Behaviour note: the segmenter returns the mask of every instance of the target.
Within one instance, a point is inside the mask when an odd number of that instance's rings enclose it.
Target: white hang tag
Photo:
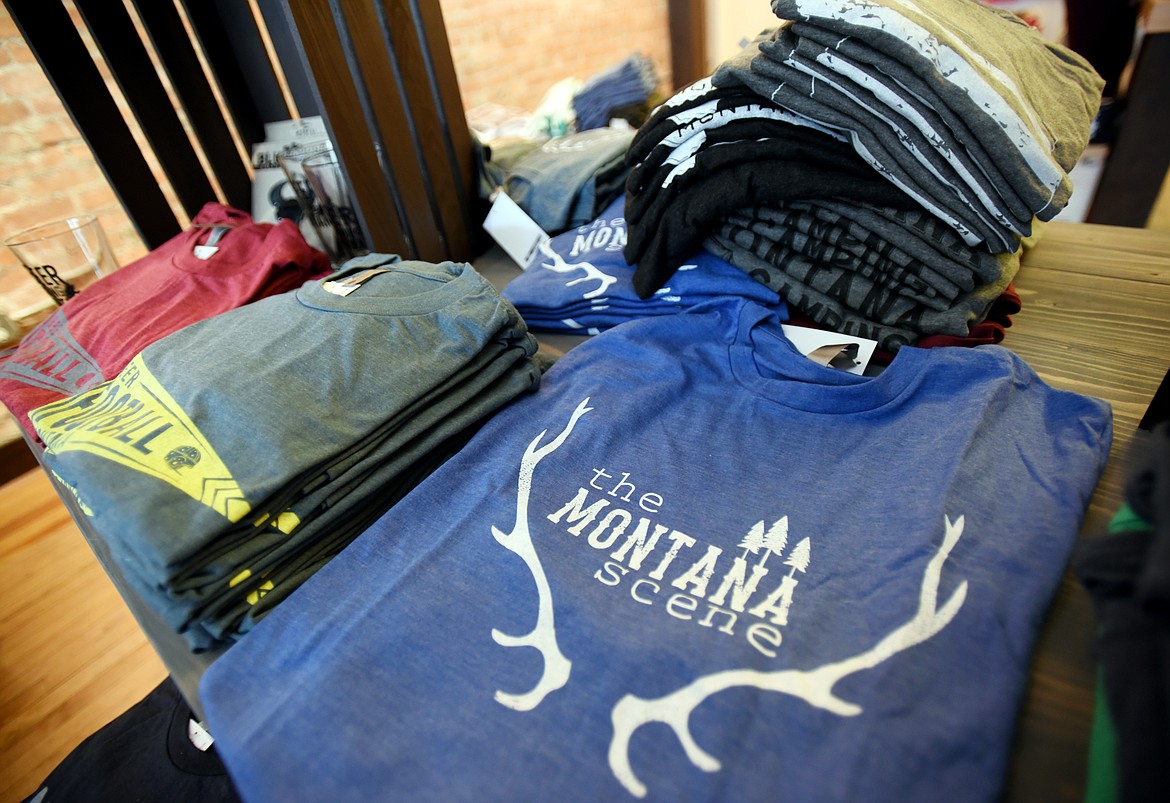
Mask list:
[[[862,376],[877,346],[877,341],[829,331],[797,326],[782,324],[783,333],[800,353],[822,365]]]
[[[381,268],[373,268],[337,281],[325,281],[322,286],[325,291],[338,296],[347,296],[352,293],[372,277],[379,274],[389,272],[389,269]]]
[[[493,203],[482,225],[494,239],[522,269],[526,269],[539,246],[550,240],[550,236],[501,189],[497,189],[493,196]]]
[[[188,736],[193,746],[202,752],[206,752],[212,745],[214,740],[202,722],[197,722],[193,719],[189,718],[188,725]]]
[[[205,260],[210,259],[218,250],[218,243],[224,235],[231,227],[218,225],[213,227],[206,243],[195,245],[193,249],[193,253],[198,259]]]

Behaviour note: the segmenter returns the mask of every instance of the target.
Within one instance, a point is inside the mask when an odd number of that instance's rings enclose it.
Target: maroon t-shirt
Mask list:
[[[142,348],[187,325],[273,294],[294,290],[308,280],[327,275],[333,269],[325,254],[307,244],[294,222],[256,223],[248,213],[215,202],[204,205],[186,230],[139,259],[100,279],[66,302],[22,339],[17,349],[0,363],[0,399],[27,432],[37,440],[27,412],[44,404],[76,394],[118,374]],[[216,225],[228,227],[211,248],[200,249],[206,259],[196,253],[196,246],[206,246]]]

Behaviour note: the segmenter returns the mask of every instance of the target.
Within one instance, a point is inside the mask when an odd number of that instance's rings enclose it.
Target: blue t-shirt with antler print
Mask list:
[[[568,353],[549,370],[539,391],[499,412],[471,442],[209,668],[200,690],[216,745],[243,797],[249,801],[326,800],[859,800],[920,801],[993,799],[1001,785],[1036,628],[1053,593],[1109,449],[1112,413],[1104,402],[1051,388],[1014,354],[999,346],[902,350],[882,375],[862,378],[803,359],[783,337],[775,311],[746,300],[727,300],[677,315],[636,321],[601,334]]]
[[[777,292],[758,279],[707,250],[699,250],[678,267],[669,283],[644,300],[633,289],[634,266],[628,264],[623,254],[628,232],[624,212],[624,195],[609,205],[594,221],[568,230],[540,245],[524,271],[503,288],[502,295],[516,307],[531,330],[538,331],[594,334],[630,320],[680,312],[715,298],[730,296],[748,298],[777,307],[778,314],[787,317],[787,309]]]

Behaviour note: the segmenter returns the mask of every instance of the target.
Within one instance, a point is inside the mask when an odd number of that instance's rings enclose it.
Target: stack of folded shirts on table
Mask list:
[[[1029,235],[1032,218],[1051,220],[1067,203],[1073,188],[1068,174],[1087,145],[1091,124],[1100,103],[1103,82],[1084,59],[1049,39],[1012,12],[968,0],[936,0],[927,5],[892,1],[772,0],[773,10],[786,24],[758,39],[755,48],[719,68],[715,84],[742,84],[791,111],[848,134],[859,155],[928,210],[954,227],[970,245],[981,244],[994,253],[1013,251],[1015,237]]]
[[[289,291],[312,279],[325,276],[334,270],[325,254],[308,245],[294,222],[257,223],[245,212],[213,202],[203,207],[187,229],[147,254],[99,280],[69,300],[25,336],[16,350],[0,362],[0,399],[32,438],[37,436],[27,414],[31,409],[87,390],[116,375],[146,346],[182,327],[273,294]]]
[[[80,395],[34,410],[31,417],[45,444],[45,463],[75,495],[131,585],[197,651],[235,640],[461,445],[485,417],[539,383],[535,341],[516,312],[471,266],[453,263],[429,264],[374,253],[351,261],[329,278],[189,326],[148,347],[115,378]]]
[[[874,338],[889,352],[907,344],[985,342],[986,332],[975,332],[990,316],[1019,305],[1010,287],[1023,245],[1067,204],[1072,189],[1068,174],[1083,151],[1100,97],[1101,80],[1083,58],[1047,39],[1012,14],[967,0],[942,0],[923,12],[915,3],[775,0],[772,7],[781,21],[705,78],[666,101],[637,135],[628,153],[627,213],[630,229],[626,258],[637,266],[634,285],[643,298],[665,283],[697,241],[781,292],[795,318],[805,315],[827,327]],[[870,231],[847,249],[808,235],[792,212],[834,214]],[[895,246],[899,262],[888,266],[885,250]],[[908,258],[921,262],[907,274]],[[947,274],[957,264],[963,275]]]
[[[719,296],[738,296],[750,298],[770,306],[782,305],[777,292],[707,250],[697,250],[675,273],[669,283],[644,300],[638,296],[633,287],[634,267],[627,263],[622,251],[628,237],[622,211],[625,199],[620,197],[592,223],[565,232],[540,245],[527,268],[502,290],[504,297],[513,303],[533,331],[595,334],[626,321],[649,316],[676,314]]]
[[[556,137],[525,153],[512,165],[502,184],[508,195],[548,234],[555,235],[575,226],[590,222],[617,197],[623,192],[629,169],[625,163],[625,154],[634,135],[632,131],[601,128]]]
[[[925,212],[857,205],[843,201],[821,200],[742,210],[727,217],[722,227],[707,240],[707,248],[745,270],[777,292],[822,327],[877,341],[880,349],[890,352],[934,334],[964,339],[985,319],[993,303],[1007,291],[1019,268],[1020,252],[995,255],[966,247],[954,231]]]
[[[647,104],[659,82],[653,63],[645,55],[636,53],[629,56],[621,62],[588,79],[574,95],[572,101],[578,132],[607,126],[614,111]]]

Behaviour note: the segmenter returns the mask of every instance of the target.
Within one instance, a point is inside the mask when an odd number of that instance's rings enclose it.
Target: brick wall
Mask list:
[[[440,0],[460,87],[466,108],[491,102],[533,111],[549,87],[567,76],[584,80],[618,63],[637,50],[653,60],[665,92],[671,89],[667,3],[663,0],[638,0],[592,5],[575,0]]]
[[[77,130],[5,8],[0,5],[0,239],[34,225],[81,214],[94,214],[102,223],[116,257],[123,265],[146,252],[141,240]],[[0,274],[21,268],[9,250],[0,246]],[[18,278],[9,273],[9,281]]]

